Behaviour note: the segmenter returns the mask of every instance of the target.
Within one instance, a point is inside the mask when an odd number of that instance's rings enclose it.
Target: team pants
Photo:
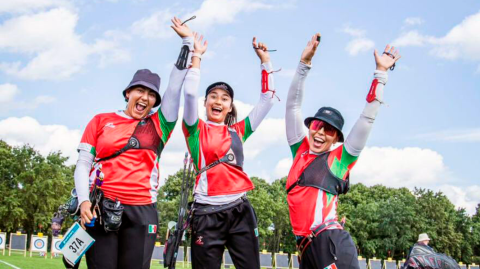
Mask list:
[[[334,268],[343,269],[359,269],[359,265],[357,255],[357,251],[352,239],[347,231],[335,229],[337,230],[327,230],[319,234],[305,250],[302,256],[300,264],[300,269],[320,269],[329,268],[336,269]]]
[[[118,232],[106,232],[97,219],[94,227],[87,227],[87,231],[95,240],[94,244],[89,249],[86,254],[87,265],[89,269],[149,269],[153,252],[155,242],[158,223],[158,215],[155,203],[150,205],[134,206],[124,205],[124,211],[122,217],[122,223]],[[73,268],[79,268],[79,263]]]
[[[219,212],[206,215],[194,215],[192,222],[192,234],[191,243],[192,269],[218,269],[221,267],[222,259],[225,247],[228,249],[236,269],[260,269],[259,253],[258,232],[256,217],[254,211],[247,199],[236,206]]]

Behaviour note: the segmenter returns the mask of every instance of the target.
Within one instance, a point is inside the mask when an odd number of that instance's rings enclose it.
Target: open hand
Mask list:
[[[310,41],[308,41],[307,45],[302,53],[301,58],[301,62],[306,63],[304,64],[310,65],[312,59],[315,54],[317,48],[319,44],[319,41],[317,41],[318,37],[320,37],[320,34],[318,33],[314,35],[313,35]]]
[[[391,46],[387,44],[387,45],[384,51],[380,56],[375,48],[374,53],[374,54],[376,65],[376,69],[382,71],[386,71],[396,63],[401,57],[398,50],[395,50],[395,47]]]
[[[252,45],[258,57],[260,58],[262,64],[270,61],[270,56],[268,51],[268,48],[265,43],[263,43],[259,42],[257,47],[256,37],[253,37]]]
[[[171,26],[180,37],[185,38],[183,37],[193,36],[193,33],[187,25],[185,24],[182,25],[182,21],[179,18],[175,17],[174,18],[170,20],[172,21],[173,25]]]
[[[203,55],[206,51],[208,46],[208,42],[209,41],[205,40],[202,45],[203,37],[203,35],[201,35],[198,33],[194,32],[193,34],[194,38],[194,53],[199,53]]]

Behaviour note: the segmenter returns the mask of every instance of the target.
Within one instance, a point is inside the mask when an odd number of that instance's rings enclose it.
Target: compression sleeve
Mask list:
[[[186,76],[184,86],[184,97],[185,101],[184,106],[184,121],[187,126],[191,126],[195,124],[198,120],[198,109],[197,96],[197,92],[200,82],[200,68],[190,68]]]
[[[83,150],[79,150],[79,156],[77,161],[75,170],[74,174],[75,188],[77,193],[78,199],[78,205],[85,201],[89,201],[89,188],[90,184],[89,179],[89,175],[92,165],[94,159],[94,155],[87,151]]]
[[[301,105],[303,100],[304,88],[305,80],[311,68],[311,65],[308,65],[300,61],[288,92],[286,104],[286,114],[285,118],[286,122],[286,128],[287,140],[290,147],[292,147],[302,142],[303,138],[306,136],[303,129],[303,121],[301,111]]]
[[[174,65],[169,78],[169,83],[165,92],[160,109],[167,122],[174,122],[177,120],[180,103],[181,88],[188,70],[189,69],[180,70]],[[190,50],[193,50],[193,37],[184,37],[182,45],[188,45]],[[190,61],[190,57],[188,57],[188,62]],[[187,61],[187,67],[188,63]]]
[[[365,145],[368,137],[381,104],[383,101],[383,94],[384,86],[387,82],[388,78],[387,72],[376,70],[374,74],[374,79],[368,96],[367,97],[367,102],[362,113],[350,132],[344,143],[344,147],[349,154],[353,156],[359,156]]]
[[[274,95],[275,91],[274,80],[272,70],[273,72],[272,62],[269,62],[261,64],[262,76],[262,89],[259,101],[249,114],[248,116],[252,132],[256,130],[273,106],[275,102]]]

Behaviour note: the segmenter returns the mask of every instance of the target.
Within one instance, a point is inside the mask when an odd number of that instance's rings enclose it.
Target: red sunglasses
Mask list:
[[[323,128],[326,135],[333,136],[337,133],[337,130],[331,125],[321,120],[312,120],[310,124],[310,130],[315,131],[315,132],[318,131]]]

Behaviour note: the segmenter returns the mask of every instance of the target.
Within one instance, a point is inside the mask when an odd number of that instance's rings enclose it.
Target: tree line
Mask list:
[[[472,216],[468,215],[464,209],[457,209],[443,193],[424,189],[390,188],[380,185],[368,187],[362,184],[352,184],[350,190],[346,195],[340,196],[338,207],[339,219],[346,217],[345,229],[350,233],[357,246],[360,256],[369,257],[401,259],[406,256],[410,247],[416,242],[418,234],[427,232],[431,239],[430,244],[436,251],[444,253],[464,263],[480,263],[480,204]],[[53,152],[44,157],[30,145],[13,147],[0,140],[0,230],[10,232],[22,231],[29,234],[40,232],[51,235],[51,218],[58,206],[66,201],[74,185],[73,174],[75,167],[66,165],[67,158],[62,156],[61,152]],[[260,248],[272,252],[295,252],[295,240],[291,228],[285,191],[286,177],[278,179],[270,183],[261,178],[251,177],[256,189],[248,193],[248,198],[255,209],[258,221]],[[164,244],[168,222],[176,220],[182,176],[182,170],[169,176],[159,191],[157,206],[160,220],[158,232],[159,240]],[[63,226],[63,233],[67,230],[72,222],[70,218]]]

